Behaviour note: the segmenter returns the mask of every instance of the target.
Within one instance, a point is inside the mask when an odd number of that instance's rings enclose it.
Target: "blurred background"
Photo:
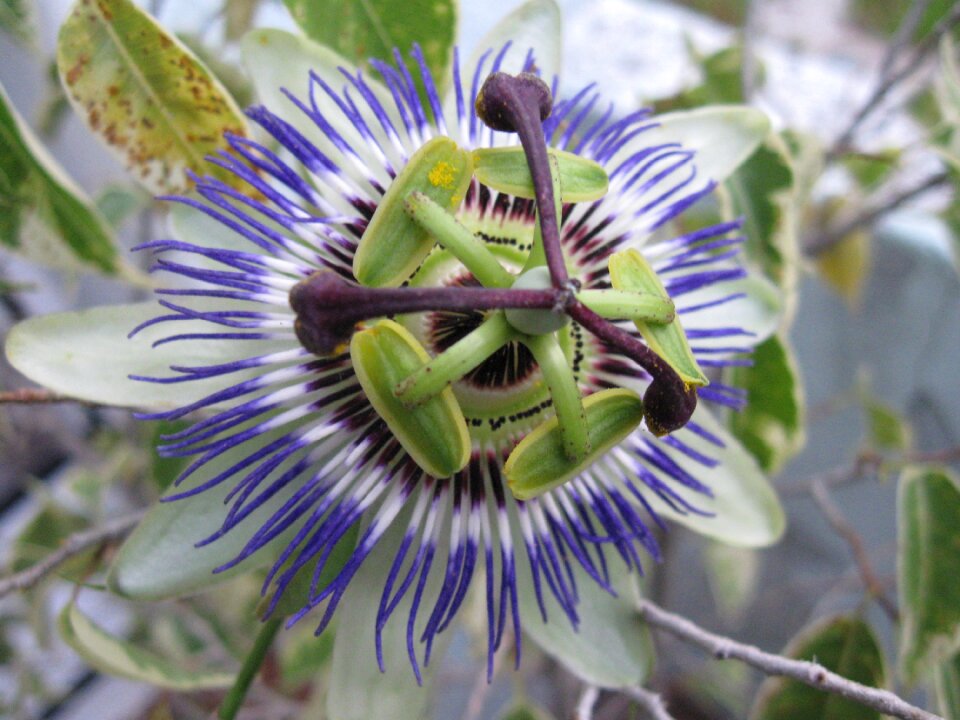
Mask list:
[[[754,176],[777,240],[766,268],[789,292],[789,317],[782,330],[793,373],[779,387],[795,405],[780,421],[766,461],[788,512],[788,531],[780,544],[763,552],[722,548],[677,527],[664,538],[666,560],[645,579],[643,589],[663,605],[711,628],[775,652],[818,617],[854,612],[870,621],[891,664],[896,653],[891,605],[896,603],[896,472],[907,460],[954,461],[960,456],[960,284],[956,270],[955,189],[950,156],[951,121],[935,99],[952,33],[937,31],[956,10],[955,3],[896,0],[695,0],[668,3],[639,0],[561,0],[564,33],[562,89],[569,93],[592,81],[623,111],[645,105],[665,110],[715,102],[747,102],[767,111],[794,161],[790,181],[777,187],[776,167]],[[174,472],[151,457],[151,427],[132,421],[128,412],[72,404],[0,407],[0,565],[18,570],[40,559],[64,537],[149,500],[140,478],[152,473],[160,487]],[[59,640],[52,624],[73,586],[54,579],[23,595],[0,598],[0,715],[15,718],[184,718],[209,716],[210,699],[201,694],[184,695],[97,673]],[[57,30],[73,4],[67,0],[1,0],[0,81],[17,109],[80,187],[111,213],[123,248],[163,232],[165,219],[68,107],[53,64]],[[237,592],[143,609],[88,592],[83,606],[111,632],[140,640],[174,658],[194,658],[229,666],[232,658],[210,650],[211,644],[237,652],[250,640],[239,635],[258,583],[234,581]],[[573,717],[581,684],[531,648],[521,671],[502,670],[490,687],[479,681],[483,643],[470,643],[469,628],[460,631],[443,666],[432,711],[434,718],[500,718],[521,683],[527,698],[557,718]],[[154,0],[140,3],[199,53],[244,104],[253,100],[239,63],[236,39],[246,26],[297,28],[280,0]],[[146,290],[71,267],[54,257],[0,252],[0,336],[19,320],[36,314],[146,297]],[[676,720],[746,718],[762,677],[742,666],[715,662],[698,651],[659,635],[658,663],[647,686],[663,694]],[[324,651],[297,637],[273,660],[284,687],[263,690],[250,717],[319,717],[304,702],[303,684],[325,663]],[[461,0],[457,43],[468,52],[516,3],[511,0]],[[594,712],[597,718],[644,717],[624,695],[603,694]],[[0,390],[15,390],[29,384],[0,359]]]

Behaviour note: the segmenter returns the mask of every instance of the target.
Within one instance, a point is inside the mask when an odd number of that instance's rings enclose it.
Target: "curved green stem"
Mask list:
[[[449,384],[458,380],[479,365],[503,345],[519,336],[506,319],[503,312],[494,312],[480,326],[452,345],[398,384],[394,392],[397,398],[407,406],[415,406],[437,395]]]
[[[404,206],[407,213],[443,247],[451,252],[477,279],[484,287],[499,288],[510,288],[515,279],[513,275],[503,268],[484,243],[470,232],[439,205],[422,192],[414,192],[407,197]]]
[[[600,316],[607,319],[626,319],[636,321],[663,324],[671,323],[675,317],[675,307],[669,297],[647,292],[639,292],[609,289],[601,290],[583,290],[577,293],[577,299]]]
[[[563,448],[569,460],[576,462],[582,460],[590,451],[587,422],[580,391],[569,363],[555,335],[552,333],[538,336],[524,336],[520,339],[531,351],[538,364],[549,389],[562,438]]]
[[[219,720],[234,720],[246,697],[247,693],[265,658],[271,644],[277,633],[283,624],[283,618],[273,618],[264,622],[257,636],[253,647],[245,659],[232,687],[223,700],[218,711]]]

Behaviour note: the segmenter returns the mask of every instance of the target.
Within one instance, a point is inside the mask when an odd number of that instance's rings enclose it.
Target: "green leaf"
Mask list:
[[[768,135],[770,130],[769,122],[765,114],[758,110],[742,106],[731,105],[668,113],[657,117],[658,126],[639,135],[636,142],[648,147],[668,143],[680,143],[685,150],[692,150],[696,152],[695,160],[699,178],[721,182],[725,180],[752,155]],[[629,143],[619,151],[609,166],[615,167],[620,159],[624,159],[637,150],[636,144]]]
[[[904,451],[909,450],[912,444],[912,431],[909,423],[891,408],[872,396],[863,398],[863,406],[866,416],[869,437],[871,445],[879,450],[898,451]]]
[[[604,687],[615,688],[636,686],[647,677],[653,666],[654,651],[646,626],[636,611],[638,592],[635,575],[625,572],[620,565],[611,574],[611,584],[617,594],[616,598],[602,588],[576,563],[572,563],[579,601],[576,607],[580,625],[575,630],[547,586],[542,589],[547,613],[547,623],[543,622],[530,574],[526,572],[517,572],[518,597],[524,634],[583,681]],[[518,560],[518,567],[526,567],[527,560]]]
[[[820,620],[800,632],[788,645],[784,652],[788,657],[816,662],[848,679],[872,687],[884,688],[887,682],[884,659],[879,643],[869,626],[859,618],[841,616]],[[834,694],[826,693],[793,680],[770,678],[761,686],[755,706],[750,716],[751,720],[867,720],[881,720],[881,714],[877,711]]]
[[[855,230],[844,237],[838,242],[818,254],[815,259],[816,267],[822,279],[842,297],[853,312],[857,309],[860,296],[869,271],[871,249],[870,234],[864,230]]]
[[[916,682],[932,667],[953,657],[960,648],[960,584],[956,580],[960,572],[960,491],[956,477],[946,470],[930,466],[911,466],[901,475],[898,498],[898,575],[899,603],[901,611],[900,664],[906,683]]]
[[[554,720],[554,716],[545,710],[532,704],[526,703],[514,706],[499,716],[499,720]]]
[[[948,33],[941,38],[939,50],[940,66],[940,73],[936,76],[934,86],[935,95],[940,113],[944,121],[955,127],[960,123],[960,66],[957,61],[957,52],[952,36]]]
[[[960,720],[960,654],[937,666],[935,677],[935,687],[940,711],[946,720]]]
[[[414,593],[412,588],[405,594],[382,631],[384,672],[379,670],[375,649],[375,630],[382,589],[409,520],[406,510],[395,521],[357,571],[337,609],[337,636],[329,678],[327,712],[330,720],[370,720],[374,718],[389,718],[393,720],[420,720],[427,716],[425,708],[431,696],[431,688],[440,669],[452,629],[444,630],[435,640],[430,664],[423,668],[421,643],[415,642],[423,675],[423,687],[417,684],[407,653],[407,624]],[[424,597],[436,597],[443,574],[434,572],[427,584]],[[430,615],[421,609],[413,634],[415,640],[421,636]],[[442,551],[434,560],[440,568],[447,560]]]
[[[654,108],[659,113],[675,110],[695,108],[710,105],[743,103],[743,49],[739,46],[725,48],[705,57],[701,57],[691,48],[693,58],[699,66],[702,82],[696,86],[685,90],[676,96],[655,102]]]
[[[29,45],[34,45],[36,38],[36,20],[34,8],[34,0],[0,0],[0,29],[22,43]]]
[[[107,582],[111,590],[120,595],[139,600],[167,599],[192,594],[273,561],[297,528],[292,528],[238,564],[222,572],[213,572],[239,555],[255,530],[263,525],[297,489],[296,482],[283,489],[243,520],[240,525],[207,545],[196,547],[197,543],[211,535],[221,527],[229,506],[227,496],[234,486],[240,474],[193,496],[154,504],[120,548],[109,570]],[[206,463],[168,496],[189,490],[226,471],[283,435],[289,428],[280,428],[252,438]],[[281,465],[281,473],[287,466]]]
[[[765,275],[784,291],[790,306],[796,287],[799,262],[798,237],[798,214],[793,171],[787,145],[778,135],[771,135],[729,179],[725,185],[732,202],[727,217],[744,217],[743,233],[747,240],[746,248],[748,257],[756,263]]]
[[[404,54],[405,63],[418,85],[422,86],[419,77],[420,72],[418,64],[407,56],[413,44],[418,42],[423,52],[425,61],[441,90],[447,81],[456,31],[458,4],[452,0],[405,0],[401,3],[390,0],[283,0],[293,17],[308,37],[333,49],[346,58],[361,64],[372,58],[391,61],[394,47]]]
[[[251,340],[173,342],[151,347],[154,342],[174,334],[209,331],[209,324],[203,321],[182,321],[173,328],[166,322],[151,326],[129,339],[128,334],[139,324],[164,314],[164,309],[151,301],[143,304],[108,306],[31,318],[16,325],[8,334],[5,348],[8,361],[28,378],[56,392],[85,401],[115,406],[169,409],[183,406],[249,377],[255,371],[236,373],[216,379],[163,384],[132,380],[128,376],[172,377],[171,365],[194,366],[212,365],[289,348],[289,343]],[[217,303],[217,309],[224,310],[223,301]]]
[[[104,220],[88,198],[70,180],[15,111],[5,91],[0,86],[0,243],[25,254],[29,257],[60,267],[82,266],[109,273],[117,272],[119,261],[112,236]]]
[[[671,435],[696,451],[719,461],[717,466],[706,471],[701,464],[679,453],[670,453],[675,462],[707,485],[713,494],[712,498],[673,483],[672,488],[691,505],[707,513],[713,513],[712,517],[678,513],[652,493],[645,497],[658,514],[685,526],[697,533],[724,543],[741,547],[765,547],[779,540],[785,528],[785,517],[777,495],[754,458],[711,416],[709,411],[701,405],[696,410],[691,420],[723,443],[721,448],[685,427]]]
[[[15,539],[10,560],[11,571],[18,572],[35,564],[60,547],[61,543],[72,534],[88,527],[90,523],[83,517],[52,504],[43,508],[26,526]],[[57,575],[74,580],[87,566],[95,549],[72,558],[57,568]]]
[[[775,475],[787,460],[803,446],[805,440],[803,388],[791,347],[786,340],[774,335],[756,347],[751,356],[752,366],[731,368],[729,384],[747,390],[748,401],[744,410],[730,414],[730,427],[733,434],[756,459],[763,470]]]
[[[183,691],[226,688],[233,683],[233,675],[208,671],[199,671],[183,667],[181,662],[167,659],[143,649],[132,642],[112,636],[88,618],[71,602],[65,606],[58,619],[58,628],[62,639],[96,670],[107,674],[126,678],[164,688]]]
[[[60,28],[57,57],[60,73],[76,112],[124,163],[132,176],[153,194],[180,192],[189,187],[187,170],[218,176],[227,183],[240,183],[233,175],[204,161],[205,156],[225,147],[224,132],[249,135],[244,116],[221,84],[179,40],[172,36],[130,0],[77,0],[69,17]]]
[[[902,151],[898,149],[889,149],[871,154],[852,152],[844,154],[840,159],[845,168],[851,173],[858,184],[861,188],[870,190],[875,189],[882,183],[889,178],[892,172],[898,168],[901,157]]]
[[[294,688],[298,685],[313,682],[327,667],[332,657],[335,641],[335,634],[328,629],[318,637],[309,626],[305,625],[297,632],[289,632],[280,650],[279,659],[283,681],[286,687]]]

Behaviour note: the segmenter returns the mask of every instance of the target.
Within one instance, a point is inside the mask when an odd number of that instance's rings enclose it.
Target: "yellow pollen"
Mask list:
[[[444,161],[440,161],[428,172],[428,178],[431,184],[435,187],[440,187],[444,189],[449,190],[453,188],[456,175],[456,169],[448,162]]]

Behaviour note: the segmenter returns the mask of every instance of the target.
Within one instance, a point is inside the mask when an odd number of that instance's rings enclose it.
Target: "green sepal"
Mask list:
[[[482,183],[496,190],[529,200],[535,198],[535,191],[526,156],[521,146],[479,148],[472,151],[476,177]],[[594,161],[562,150],[548,148],[548,154],[555,159],[558,170],[562,202],[567,203],[599,200],[606,194],[609,184],[609,179],[603,167]]]
[[[704,386],[709,383],[693,355],[679,319],[675,318],[670,324],[663,324],[635,321],[636,326],[647,344],[653,351],[671,365],[683,381],[689,385]],[[641,253],[634,249],[614,253],[609,260],[609,269],[612,285],[616,290],[636,291],[655,294],[668,299],[668,294],[651,266]]]
[[[409,331],[394,321],[382,320],[375,325],[354,334],[350,344],[351,360],[358,379],[369,401],[407,452],[425,472],[439,478],[449,477],[464,467],[469,459],[471,446],[465,420],[451,388],[447,388],[414,409],[406,407],[394,394],[395,386],[430,360],[430,356]]]
[[[636,393],[625,389],[608,389],[592,394],[583,400],[591,451],[580,461],[570,461],[564,450],[563,439],[556,416],[547,420],[526,436],[513,450],[505,463],[504,470],[512,493],[520,500],[528,500],[564,483],[584,470],[595,460],[621,441],[637,427],[643,418],[643,402]]]
[[[433,247],[434,239],[423,227],[409,216],[405,209],[405,202],[412,193],[420,192],[452,214],[459,208],[472,177],[473,163],[470,152],[459,148],[453,141],[445,137],[436,137],[417,151],[392,183],[381,200],[362,237],[353,261],[354,275],[361,284],[370,287],[397,287],[410,277]]]
[[[577,292],[577,299],[600,316],[609,319],[626,319],[651,323],[664,324],[673,322],[676,317],[674,304],[670,298],[657,293],[615,290],[611,289],[594,289]]]

